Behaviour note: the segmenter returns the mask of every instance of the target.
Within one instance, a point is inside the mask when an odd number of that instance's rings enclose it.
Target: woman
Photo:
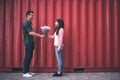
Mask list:
[[[63,41],[64,27],[64,21],[61,19],[57,19],[55,23],[55,28],[56,26],[55,30],[54,35],[49,35],[50,38],[54,38],[54,41],[55,51],[58,63],[58,72],[57,72],[52,75],[53,77],[57,77],[62,76],[62,68],[63,64],[62,59],[62,52],[64,44],[63,46]]]

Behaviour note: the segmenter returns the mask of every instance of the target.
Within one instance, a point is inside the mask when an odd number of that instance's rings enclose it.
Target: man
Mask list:
[[[32,11],[27,11],[26,14],[26,19],[24,23],[22,25],[23,30],[24,34],[24,39],[25,51],[24,64],[24,72],[23,77],[31,77],[36,73],[29,72],[31,60],[33,56],[33,52],[34,46],[33,36],[41,37],[41,38],[45,36],[43,35],[41,35],[34,32],[32,26],[32,22],[31,22],[33,18],[34,12]]]

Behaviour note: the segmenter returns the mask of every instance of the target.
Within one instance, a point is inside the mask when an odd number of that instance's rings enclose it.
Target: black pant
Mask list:
[[[25,51],[24,64],[24,73],[28,73],[30,68],[30,65],[33,55],[34,44],[25,44]]]

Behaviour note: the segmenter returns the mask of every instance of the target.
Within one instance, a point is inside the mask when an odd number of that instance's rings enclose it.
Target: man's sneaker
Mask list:
[[[31,72],[28,73],[31,75],[35,75],[35,73]]]
[[[23,77],[27,77],[28,78],[32,77],[32,75],[28,73],[23,74]]]
[[[56,77],[62,77],[62,73],[58,74],[58,72],[55,73],[51,76]]]

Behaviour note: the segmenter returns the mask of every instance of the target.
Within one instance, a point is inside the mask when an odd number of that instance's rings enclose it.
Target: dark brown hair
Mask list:
[[[56,20],[59,24],[59,25],[55,30],[57,36],[58,34],[60,29],[63,28],[64,28],[64,21],[62,19],[58,19]]]

